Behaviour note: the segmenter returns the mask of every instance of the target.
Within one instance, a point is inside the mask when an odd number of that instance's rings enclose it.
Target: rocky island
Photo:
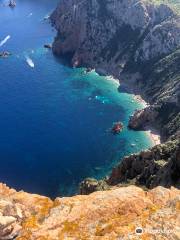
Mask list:
[[[136,112],[130,117],[129,126],[133,131],[152,128],[159,132],[161,136],[162,143],[148,150],[125,157],[112,171],[110,175],[99,181],[95,179],[86,179],[80,184],[79,195],[71,197],[59,197],[54,200],[41,196],[11,189],[4,184],[0,184],[0,240],[86,240],[100,240],[141,239],[176,240],[180,239],[180,113],[180,27],[179,4],[170,4],[177,1],[139,0],[62,0],[51,16],[51,20],[58,33],[52,47],[54,54],[62,57],[66,57],[72,66],[77,67],[85,66],[89,69],[95,68],[98,73],[111,75],[119,79],[122,87],[140,95],[150,104],[144,109]]]

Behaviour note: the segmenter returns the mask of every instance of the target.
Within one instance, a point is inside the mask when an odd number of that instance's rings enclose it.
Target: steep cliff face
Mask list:
[[[166,142],[165,144],[161,144],[156,146],[151,149],[135,154],[133,154],[122,159],[118,165],[114,167],[110,175],[104,179],[99,181],[95,179],[88,178],[81,182],[80,185],[79,192],[82,194],[89,194],[95,191],[101,191],[110,189],[113,186],[124,186],[132,184],[152,189],[153,188],[160,185],[166,187],[175,186],[180,189],[180,139],[175,140]]]
[[[145,129],[153,125],[160,133],[162,141],[173,140],[150,151],[151,158],[146,159],[139,154],[125,158],[113,171],[108,181],[97,182],[96,180],[88,179],[82,182],[80,189],[80,193],[89,193],[100,189],[102,190],[108,188],[107,184],[115,184],[129,181],[133,181],[137,184],[143,184],[147,187],[154,187],[160,184],[165,186],[176,185],[180,186],[178,173],[179,160],[172,152],[179,148],[180,130],[180,19],[179,11],[180,5],[175,1],[168,0],[166,1],[156,0],[152,1],[144,0],[107,0],[103,1],[97,0],[62,0],[58,7],[51,16],[52,21],[56,28],[58,33],[53,45],[53,50],[55,54],[68,57],[73,66],[85,66],[94,68],[101,73],[106,74],[111,74],[120,79],[121,83],[134,88],[134,91],[138,91],[151,105],[143,110],[137,111],[130,118],[129,127],[135,130]],[[164,3],[177,3],[177,12],[172,6]],[[167,155],[160,154],[165,151]],[[172,177],[176,175],[176,180]]]
[[[162,4],[156,6],[149,1],[125,0],[112,0],[108,1],[88,0],[69,0],[67,1],[63,0],[52,15],[51,18],[58,32],[58,36],[55,41],[53,47],[54,52],[58,54],[70,54],[72,59],[72,64],[76,66],[83,65],[99,68],[102,68],[119,76],[125,64],[133,59],[135,62],[146,61],[162,56],[169,53],[180,45],[180,31],[178,18],[172,10],[166,5]]]
[[[98,240],[141,239],[179,239],[180,235],[179,226],[180,196],[180,191],[174,188],[168,189],[160,187],[147,192],[137,187],[133,186],[118,188],[102,192],[97,192],[87,196],[76,196],[69,198],[58,198],[52,201],[48,198],[23,192],[17,192],[13,189],[9,189],[6,185],[0,184],[0,240],[7,240],[13,239],[20,240],[83,240],[87,239]],[[136,231],[136,227],[143,228],[142,232]]]
[[[53,45],[53,50],[55,54],[68,57],[73,66],[85,66],[95,68],[99,72],[104,74],[108,73],[120,78],[121,82],[135,87],[152,106],[141,113],[136,115],[132,118],[129,126],[135,129],[141,129],[151,122],[156,128],[160,129],[165,128],[161,131],[162,139],[167,140],[171,135],[179,136],[180,123],[179,118],[180,106],[179,102],[180,90],[180,70],[179,66],[180,60],[180,15],[172,8],[166,4],[155,4],[162,1],[134,0],[107,0],[103,1],[95,0],[62,0],[57,8],[52,15],[51,19],[58,32],[58,33]],[[135,78],[133,74],[138,72],[139,77]],[[136,118],[140,115],[140,119]]]
[[[142,64],[141,68],[141,72],[143,75],[143,80],[139,80],[137,84],[143,91],[142,93],[144,97],[148,99],[151,104],[151,106],[141,111],[137,111],[134,115],[130,120],[129,126],[134,129],[142,129],[149,124],[160,130],[160,133],[164,141],[173,136],[180,139],[180,67],[179,69],[180,61],[180,49],[177,49],[170,54],[153,63],[146,63]]]
[[[179,187],[180,187],[180,143],[177,139],[173,141],[170,141],[165,144],[158,145],[147,151],[144,151],[139,154],[135,154],[124,158],[122,162],[118,166],[114,168],[107,182],[111,185],[115,185],[119,183],[125,183],[133,180],[138,185],[142,185],[148,188],[153,188],[160,185],[162,186],[169,187],[173,185]]]

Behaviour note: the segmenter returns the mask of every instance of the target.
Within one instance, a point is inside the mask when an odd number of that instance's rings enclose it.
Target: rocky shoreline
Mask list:
[[[130,160],[135,163],[127,170],[131,172],[135,171],[137,176],[143,173],[133,169],[137,158],[141,160],[141,167],[150,174],[147,180],[151,182],[150,178],[158,179],[160,173],[163,169],[170,179],[173,186],[174,182],[171,173],[170,167],[161,168],[166,165],[171,165],[171,146],[174,146],[173,150],[179,151],[180,131],[180,71],[179,67],[180,59],[180,17],[176,11],[169,5],[142,0],[138,2],[135,0],[114,0],[101,2],[97,0],[83,1],[78,0],[74,1],[70,0],[68,1],[62,0],[58,7],[51,16],[51,20],[58,33],[53,44],[53,51],[56,55],[68,58],[73,67],[86,67],[94,69],[99,73],[105,75],[111,75],[120,80],[127,90],[141,96],[148,104],[144,109],[136,111],[129,121],[129,127],[134,130],[155,130],[155,135],[151,132],[151,137],[157,145],[161,141],[156,133],[160,133],[162,144],[155,147],[156,151],[152,147],[149,151],[154,157],[147,161],[142,157],[142,153],[132,156],[124,158],[109,177],[126,163],[128,165]],[[162,182],[163,186],[170,186],[161,179],[152,184],[143,183],[146,187],[157,186]],[[125,182],[129,181],[139,185],[135,175],[127,177]],[[89,191],[85,188],[89,181],[81,183],[80,191],[84,193]],[[104,187],[101,181],[96,185],[101,188],[108,188],[109,181],[101,180],[106,183]],[[117,173],[116,177],[118,184],[124,184],[124,178],[121,182],[121,173]],[[179,166],[179,155],[173,157],[176,166]],[[159,155],[159,151],[166,151],[165,162],[161,155]],[[148,164],[149,161],[154,166],[153,170]],[[90,180],[90,189],[92,183],[96,182],[96,180]],[[164,164],[157,164],[161,159]],[[179,183],[175,186],[180,187]]]
[[[176,117],[180,111],[180,104],[179,100],[180,92],[179,76],[180,46],[180,16],[176,13],[167,5],[163,4],[157,5],[148,1],[139,1],[135,8],[131,7],[137,2],[134,0],[125,1],[114,0],[103,4],[95,0],[85,1],[81,4],[80,0],[74,1],[70,0],[68,1],[62,1],[51,16],[51,20],[58,33],[53,44],[53,52],[59,56],[67,57],[73,66],[82,66],[89,67],[104,75],[111,75],[122,83],[130,91],[140,95],[152,106],[147,106],[145,111],[142,110],[141,119],[137,119],[137,113],[131,120],[135,122],[141,122],[138,130],[151,125],[160,132],[163,141],[166,141],[170,136],[179,132],[180,123]],[[167,129],[174,120],[178,126],[170,135],[167,131],[161,130],[165,124]],[[102,23],[101,14],[101,8],[105,10],[109,14],[104,19],[104,24]],[[168,118],[165,123],[164,111],[169,115],[174,114],[175,118]],[[159,85],[163,82],[162,87]],[[75,11],[73,6],[76,6]]]
[[[151,130],[147,130],[146,132],[150,138],[154,146],[161,144],[161,139],[159,133],[155,131],[152,129]]]
[[[59,56],[67,57],[73,66],[83,66],[95,69],[99,73],[105,75],[111,75],[118,79],[127,86],[127,89],[141,95],[151,106],[146,108],[145,115],[141,114],[142,129],[148,120],[146,116],[153,114],[157,115],[154,119],[150,119],[151,125],[159,131],[163,125],[170,124],[177,119],[170,119],[164,124],[164,119],[163,112],[170,109],[176,117],[180,110],[179,98],[180,92],[179,78],[180,44],[180,17],[170,6],[163,4],[157,5],[151,2],[142,0],[137,3],[136,0],[123,1],[115,0],[108,2],[101,3],[97,0],[85,1],[76,0],[76,1],[69,0],[69,1],[62,1],[51,16],[51,20],[58,33],[53,44],[53,53]],[[171,136],[166,131],[160,131],[163,141],[167,140]],[[179,121],[178,128],[171,135],[179,131]],[[102,15],[104,10],[107,14],[106,16]],[[135,115],[134,121],[138,121]],[[159,85],[163,82],[162,87]],[[168,115],[172,114],[169,111]]]
[[[62,0],[51,18],[58,32],[52,51],[59,55],[68,55],[74,65],[89,65],[99,69],[106,68],[108,73],[122,79],[124,74],[129,86],[141,89],[142,97],[150,103],[145,109],[136,112],[129,121],[129,126],[135,130],[144,129],[150,125],[156,126],[160,131],[163,142],[146,151],[125,157],[112,171],[108,177],[99,181],[95,179],[85,179],[80,186],[80,195],[69,197],[59,197],[53,200],[46,197],[15,190],[8,187],[0,182],[0,240],[90,240],[149,239],[175,240],[180,239],[180,224],[179,220],[180,206],[180,179],[180,120],[179,105],[180,101],[179,86],[179,71],[180,55],[178,39],[180,35],[177,18],[173,10],[163,4],[159,7],[145,0],[138,1],[132,0],[112,0],[108,1],[92,0]],[[131,73],[134,67],[140,72],[141,78],[136,79],[129,77],[125,74],[126,70],[129,76],[136,76]],[[160,59],[153,59],[156,54],[161,55]],[[132,59],[137,60],[132,63]]]

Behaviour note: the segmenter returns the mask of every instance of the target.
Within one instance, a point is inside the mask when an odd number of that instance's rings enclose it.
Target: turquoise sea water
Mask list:
[[[114,165],[124,156],[147,148],[153,144],[144,132],[135,132],[127,129],[127,120],[134,110],[142,107],[139,103],[133,102],[133,97],[129,94],[118,91],[118,84],[107,77],[98,76],[95,72],[84,74],[84,69],[72,69],[62,64],[60,59],[55,58],[50,51],[43,48],[43,44],[52,42],[56,33],[48,23],[42,19],[55,8],[58,0],[18,0],[16,9],[11,9],[2,5],[5,1],[0,0],[0,42],[9,35],[10,37],[6,43],[0,47],[0,51],[9,50],[13,55],[6,59],[0,59],[0,159],[1,163],[0,174],[0,182],[5,182],[11,187],[54,197],[58,195],[66,195],[74,193],[77,189],[79,181],[86,177],[95,177],[100,178],[106,176]],[[122,121],[125,125],[125,130],[119,135],[115,136],[108,132],[114,121]],[[36,67],[32,68],[26,62],[27,56],[31,58]]]

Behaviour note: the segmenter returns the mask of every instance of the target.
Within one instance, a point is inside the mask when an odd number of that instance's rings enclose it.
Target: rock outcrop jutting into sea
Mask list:
[[[180,191],[170,185],[180,187],[180,143],[179,139],[180,121],[180,96],[179,92],[180,82],[180,26],[178,14],[168,6],[164,4],[156,5],[150,1],[140,0],[61,0],[60,4],[51,17],[58,33],[53,46],[54,53],[68,57],[74,66],[87,66],[91,68],[96,68],[98,72],[111,74],[117,77],[128,86],[133,85],[135,91],[139,91],[150,104],[148,108],[134,114],[129,123],[129,127],[139,130],[151,124],[160,130],[164,143],[154,147],[147,151],[124,158],[107,179],[99,181],[87,178],[81,185],[81,193],[90,195],[79,195],[72,197],[57,198],[53,201],[49,198],[12,189],[0,183],[0,240],[121,240],[137,239],[150,240],[180,240]],[[134,183],[154,189],[144,190],[136,186],[122,186],[130,183]],[[157,185],[164,185],[170,189],[165,188]]]
[[[150,121],[160,129],[163,126],[161,133],[163,139],[167,139],[171,135],[179,132],[180,88],[180,70],[179,66],[180,62],[180,16],[170,6],[163,4],[155,5],[152,1],[144,0],[139,1],[135,0],[113,0],[109,1],[87,0],[83,1],[79,0],[70,0],[66,1],[62,0],[58,7],[51,16],[52,21],[56,28],[58,33],[53,45],[53,50],[55,54],[68,56],[73,66],[85,66],[95,68],[98,72],[106,74],[111,74],[120,80],[122,84],[124,83],[139,90],[143,96],[152,106],[139,114],[137,114],[130,120],[130,126],[137,129],[141,128]],[[137,123],[133,124],[134,120]]]
[[[165,186],[174,185],[179,186],[179,158],[171,156],[172,150],[171,145],[174,149],[179,149],[180,131],[180,21],[179,4],[174,1],[169,1],[170,4],[165,4],[165,1],[133,0],[106,0],[102,1],[98,0],[62,0],[58,7],[51,16],[51,20],[58,32],[53,45],[53,50],[55,54],[67,57],[73,66],[83,66],[96,69],[96,71],[102,74],[111,74],[120,80],[121,84],[126,86],[126,88],[140,94],[150,105],[146,108],[136,112],[130,117],[129,128],[136,130],[146,129],[152,126],[161,133],[161,140],[165,143],[156,149],[150,150],[151,154],[150,161],[141,157],[141,153],[136,156],[131,156],[124,159],[117,168],[112,173],[110,177],[113,181],[105,181],[105,187],[107,182],[111,184],[130,180],[148,187],[154,187],[160,184]],[[138,169],[134,167],[133,161],[142,166]],[[82,186],[86,187],[85,181],[81,186],[81,191],[85,193],[87,189],[82,190]],[[124,176],[118,171],[122,168]],[[166,171],[163,176],[162,171]],[[115,173],[116,177],[111,177]],[[129,168],[121,167],[123,165]],[[167,180],[165,176],[169,176]]]

